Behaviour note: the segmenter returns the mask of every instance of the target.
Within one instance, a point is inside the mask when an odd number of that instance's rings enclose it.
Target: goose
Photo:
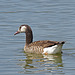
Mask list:
[[[25,33],[26,35],[26,42],[24,47],[24,51],[30,53],[43,54],[47,55],[48,54],[56,54],[60,53],[61,55],[62,51],[62,47],[65,42],[65,41],[58,42],[58,41],[42,40],[33,42],[33,35],[31,27],[29,25],[23,24],[25,25],[21,25],[16,33],[13,34],[15,35],[21,33]]]

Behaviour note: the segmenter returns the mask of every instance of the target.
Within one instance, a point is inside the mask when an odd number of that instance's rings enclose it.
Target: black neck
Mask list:
[[[33,35],[32,30],[28,30],[30,31],[26,31],[26,45],[30,45],[28,44],[32,43],[33,39]]]

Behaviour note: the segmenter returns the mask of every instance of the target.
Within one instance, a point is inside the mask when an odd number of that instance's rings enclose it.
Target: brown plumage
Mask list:
[[[62,47],[62,46],[65,42],[64,41],[60,42],[47,40],[38,41],[32,42],[33,41],[33,37],[32,28],[31,30],[30,26],[26,25],[22,25],[18,28],[20,29],[13,35],[15,35],[19,33],[26,33],[26,43],[24,49],[25,52],[35,53],[39,54],[40,52],[42,54],[43,53],[45,48],[49,48],[50,46],[50,48],[56,45],[59,46],[57,45],[61,45],[61,49]],[[61,51],[60,50],[60,52],[61,52]],[[56,53],[57,53],[57,52],[56,51]]]
[[[42,46],[43,48],[48,47],[50,47],[54,45],[62,44],[66,43],[64,41],[60,42],[47,40],[43,40],[41,41],[37,41],[33,42],[30,44],[28,45],[31,46]]]

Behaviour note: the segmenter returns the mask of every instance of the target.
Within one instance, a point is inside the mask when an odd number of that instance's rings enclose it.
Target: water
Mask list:
[[[0,0],[0,75],[26,75],[24,74],[31,75],[40,75],[38,74],[45,75],[75,75],[75,0]],[[20,25],[23,25],[21,24],[26,24],[30,25],[33,31],[34,37],[34,41],[39,40],[47,40],[62,41],[66,41],[66,43],[63,47],[63,54],[59,55],[48,55],[46,56],[33,54],[29,54],[24,52],[23,48],[25,44],[25,36],[24,34],[20,34],[15,36],[13,35],[17,30]]]

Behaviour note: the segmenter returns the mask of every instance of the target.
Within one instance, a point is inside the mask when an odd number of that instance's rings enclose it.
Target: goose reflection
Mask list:
[[[62,55],[61,54],[60,55],[58,54],[58,55],[36,55],[36,54],[30,54],[30,53],[26,53],[25,57],[26,56],[26,59],[25,60],[23,60],[24,62],[23,62],[19,64],[21,66],[23,67],[24,71],[23,71],[24,73],[36,73],[36,72],[52,71],[53,73],[54,69],[57,71],[59,69],[59,67],[63,67],[63,64],[62,64]],[[22,60],[21,60],[22,61]],[[20,64],[21,64],[21,65]],[[53,71],[52,70],[53,70]]]

